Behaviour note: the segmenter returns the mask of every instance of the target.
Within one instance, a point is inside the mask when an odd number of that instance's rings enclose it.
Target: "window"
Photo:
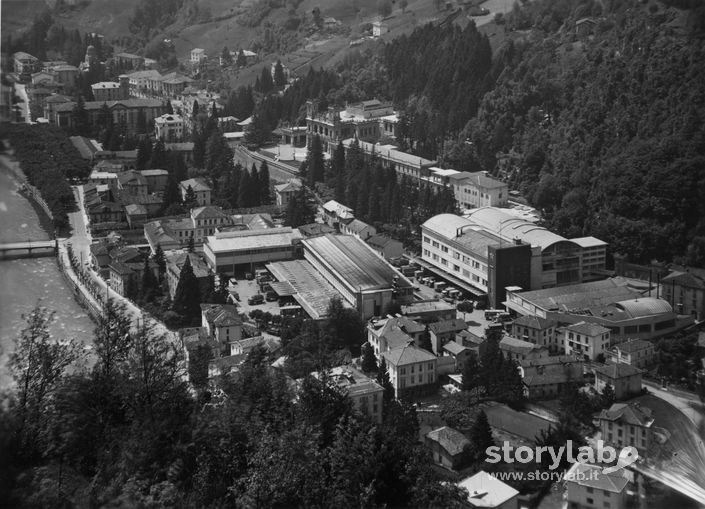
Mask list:
[[[593,488],[589,487],[586,488],[587,493],[593,494],[592,493],[594,492]]]
[[[592,498],[586,498],[587,505],[588,504],[593,505],[594,501]]]

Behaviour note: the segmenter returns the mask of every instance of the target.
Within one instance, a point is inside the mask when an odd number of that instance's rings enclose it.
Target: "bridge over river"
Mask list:
[[[14,242],[6,242],[0,243],[0,260],[47,257],[51,257],[56,256],[58,245],[58,240],[33,240]]]

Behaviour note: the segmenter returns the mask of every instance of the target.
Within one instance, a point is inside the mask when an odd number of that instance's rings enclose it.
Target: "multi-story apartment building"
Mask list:
[[[625,447],[632,446],[636,448],[641,456],[645,456],[653,442],[653,425],[654,421],[651,410],[636,403],[615,403],[608,409],[602,410],[598,417],[600,432],[605,443],[620,449]]]
[[[628,500],[627,491],[628,480],[621,469],[616,472],[608,474],[602,473],[604,466],[575,462],[564,476],[566,488],[567,509],[626,509]]]
[[[451,214],[440,214],[428,220],[421,226],[422,234],[422,260],[442,272],[444,276],[453,283],[478,296],[487,296],[490,306],[495,307],[505,300],[506,288],[510,286],[526,287],[531,285],[532,267],[532,247],[519,241],[506,241],[501,237],[491,232],[476,226],[465,218]]]
[[[185,201],[190,188],[193,192],[195,194],[196,200],[199,206],[207,206],[211,204],[211,193],[212,191],[210,187],[203,179],[197,178],[192,178],[180,182],[180,190],[182,195],[182,199]]]
[[[554,353],[560,351],[559,344],[563,343],[557,339],[555,333],[557,324],[555,321],[529,315],[525,315],[514,320],[512,324],[512,336],[548,348],[549,352]]]
[[[190,53],[190,62],[193,64],[197,64],[207,59],[207,55],[205,50],[201,48],[193,48]]]
[[[697,320],[701,320],[705,318],[705,270],[691,267],[683,267],[675,266],[668,275],[661,279],[661,283],[663,288],[663,296],[679,314],[685,314],[694,316]]]
[[[94,101],[103,101],[103,102],[124,100],[129,98],[129,89],[125,86],[121,86],[121,84],[116,82],[99,82],[91,85]],[[124,84],[128,84],[126,80]]]
[[[388,351],[382,354],[386,364],[391,383],[395,391],[395,397],[400,398],[406,394],[426,391],[435,388],[437,380],[436,366],[437,362],[437,357],[427,351],[412,344]]]
[[[602,393],[607,385],[611,385],[614,390],[616,400],[625,399],[631,397],[640,393],[642,388],[642,370],[633,366],[621,363],[619,364],[609,364],[605,366],[598,367],[593,370],[595,377],[595,388],[597,392]]]
[[[607,354],[608,360],[614,363],[624,363],[642,369],[647,368],[653,364],[656,354],[654,344],[649,341],[635,339],[637,340],[628,340],[613,347]]]
[[[38,58],[25,52],[19,52],[13,53],[13,65],[14,71],[19,77],[25,76],[28,80],[32,73],[37,72],[41,69],[41,63]]]
[[[354,410],[368,417],[378,424],[381,424],[383,413],[383,399],[384,388],[376,382],[355,368],[348,366],[341,366],[330,369],[327,373],[328,379],[334,384],[351,400],[353,409]]]
[[[430,184],[443,184],[443,178],[434,174],[437,178],[435,181],[429,177],[438,162],[403,152],[399,150],[393,145],[382,145],[378,143],[372,143],[359,139],[350,138],[343,140],[343,145],[348,152],[357,140],[357,144],[363,154],[367,157],[375,156],[384,168],[393,167],[399,178],[405,176],[419,182],[423,181]],[[455,173],[459,173],[452,170]]]
[[[604,357],[610,346],[610,330],[598,324],[582,322],[567,326],[564,330],[563,335],[564,351],[566,355],[579,355],[583,356],[588,360],[595,360],[601,355]]]
[[[382,353],[419,341],[426,328],[425,326],[409,318],[403,316],[389,317],[378,319],[373,318],[368,322],[367,329],[367,335],[368,343],[372,346],[376,357],[381,360]]]
[[[449,176],[450,184],[453,190],[456,201],[459,207],[467,208],[494,207],[507,207],[509,194],[508,184],[487,175],[486,172],[460,172]]]
[[[317,101],[307,101],[307,142],[308,146],[317,134],[321,139],[324,151],[330,153],[336,148],[339,142],[352,138],[375,143],[382,137],[394,138],[398,118],[391,105],[375,100],[370,100],[359,103],[347,105],[344,111],[334,107],[323,111],[319,111]]]
[[[106,105],[112,117],[113,125],[119,125],[124,124],[129,135],[136,135],[141,128],[148,129],[155,118],[162,114],[164,106],[161,100],[154,99],[129,99],[116,101],[91,101],[85,103],[85,109],[88,115],[90,125],[94,127],[99,126],[102,120],[103,106]],[[56,105],[53,109],[53,115],[49,117],[50,123],[66,129],[74,128],[74,117],[73,113],[76,102],[66,102]]]
[[[242,320],[239,316],[236,305],[218,304],[201,304],[202,323],[201,325],[208,335],[213,337],[220,345],[225,345],[235,341],[239,341],[242,337]]]
[[[180,115],[170,114],[164,114],[154,120],[156,137],[166,142],[180,142],[184,134],[184,123],[182,118]]]

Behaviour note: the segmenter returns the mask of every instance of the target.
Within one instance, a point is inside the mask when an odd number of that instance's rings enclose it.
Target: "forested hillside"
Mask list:
[[[614,252],[626,253],[633,260],[645,262],[655,258],[668,261],[684,257],[687,263],[705,266],[705,97],[705,56],[698,12],[669,9],[657,3],[606,2],[604,11],[597,3],[538,1],[506,17],[517,29],[546,24],[549,34],[505,47],[503,68],[494,89],[484,97],[477,117],[470,121],[464,134],[474,142],[475,154],[485,169],[498,171],[498,155],[513,184],[519,187],[531,203],[545,211],[548,226],[567,235],[595,235],[609,242]],[[592,14],[597,21],[592,37],[578,38],[575,34],[575,19]],[[557,15],[546,22],[547,12]]]

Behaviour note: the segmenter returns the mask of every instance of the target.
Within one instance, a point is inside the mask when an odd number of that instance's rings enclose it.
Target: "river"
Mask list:
[[[73,338],[90,345],[94,325],[85,311],[77,304],[57,267],[54,258],[38,258],[7,261],[0,261],[0,389],[8,386],[11,380],[7,364],[8,357],[14,347],[14,340],[25,325],[21,315],[29,313],[38,302],[57,313],[50,329],[52,334],[56,339]],[[18,193],[19,184],[0,161],[0,242],[5,242],[49,239],[49,235],[41,226],[39,217],[31,203]]]

